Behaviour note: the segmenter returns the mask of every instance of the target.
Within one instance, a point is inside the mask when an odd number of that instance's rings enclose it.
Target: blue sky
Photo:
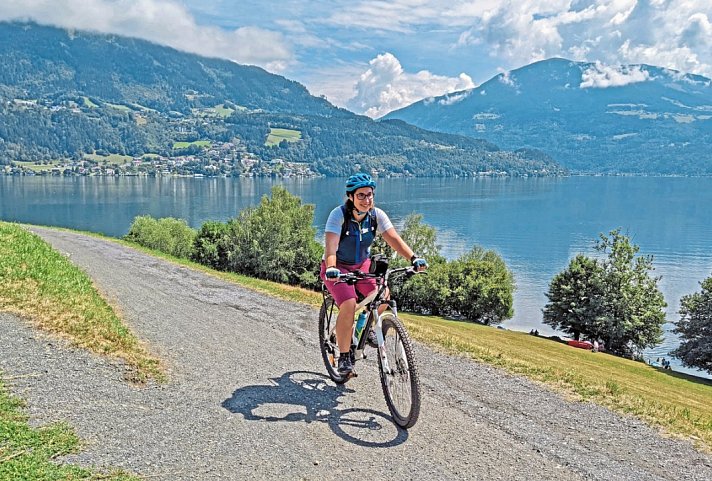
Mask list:
[[[0,19],[29,19],[45,24],[135,36],[183,50],[259,66],[302,83],[315,95],[324,95],[334,104],[376,117],[420,99],[477,86],[493,76],[535,61],[556,56],[582,61],[601,62],[600,71],[614,71],[619,65],[644,63],[712,77],[712,0],[357,0],[208,1],[181,0],[1,0]]]

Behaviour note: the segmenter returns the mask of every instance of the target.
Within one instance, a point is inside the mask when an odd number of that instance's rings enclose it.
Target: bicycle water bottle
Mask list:
[[[356,338],[360,340],[361,334],[362,332],[366,322],[366,314],[363,310],[359,315],[356,324]]]

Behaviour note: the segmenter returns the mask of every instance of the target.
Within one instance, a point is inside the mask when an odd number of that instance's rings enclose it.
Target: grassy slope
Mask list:
[[[211,144],[211,142],[206,140],[199,140],[191,142],[177,141],[173,143],[173,149],[180,149],[187,148],[193,145],[200,147],[209,147]]]
[[[133,368],[132,374],[137,381],[142,381],[150,377],[161,379],[163,375],[158,360],[150,356],[134,335],[125,327],[114,311],[97,291],[88,276],[37,236],[14,224],[0,222],[0,311],[10,312],[32,320],[37,325],[45,330],[63,335],[76,344],[96,352],[120,358]]]

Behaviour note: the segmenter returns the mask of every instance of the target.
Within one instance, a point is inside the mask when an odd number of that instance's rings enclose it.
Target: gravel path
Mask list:
[[[439,354],[419,345],[416,349],[425,394],[419,423],[408,432],[397,429],[391,421],[379,385],[375,357],[359,364],[359,377],[338,388],[325,377],[317,343],[317,310],[255,293],[112,243],[79,234],[32,228],[86,272],[134,330],[169,367],[169,383],[137,387],[123,381],[123,367],[37,331],[13,316],[0,313],[0,367],[12,380],[13,391],[26,399],[33,424],[40,424],[61,419],[70,421],[86,444],[83,452],[63,459],[81,465],[121,467],[160,480],[265,479],[333,479],[362,475],[379,479],[578,480],[712,480],[712,457],[693,450],[689,442],[666,438],[633,418],[620,416],[592,404],[569,402],[537,385],[488,366]]]

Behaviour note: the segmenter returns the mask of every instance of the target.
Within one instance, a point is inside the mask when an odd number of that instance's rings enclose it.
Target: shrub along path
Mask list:
[[[579,479],[634,480],[712,480],[712,457],[695,451],[689,442],[666,438],[636,419],[620,416],[593,404],[572,402],[526,380],[465,359],[445,356],[418,345],[417,352],[425,394],[419,423],[408,432],[398,431],[390,421],[380,390],[375,357],[358,365],[360,376],[340,389],[325,379],[316,340],[316,309],[262,295],[107,241],[74,233],[32,228],[87,272],[135,333],[167,366],[168,382],[140,387],[124,382],[121,366],[35,331],[14,316],[0,314],[0,367],[13,381],[13,390],[28,401],[29,414],[35,423],[66,419],[87,444],[81,453],[63,459],[80,464],[118,467],[157,479],[336,478],[360,476],[394,479],[574,480]]]

